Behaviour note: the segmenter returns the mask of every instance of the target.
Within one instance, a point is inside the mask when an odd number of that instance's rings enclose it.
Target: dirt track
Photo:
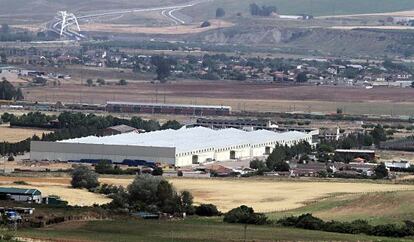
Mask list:
[[[400,102],[414,102],[414,89],[388,88],[376,88],[372,89],[331,87],[300,86],[285,87],[273,84],[260,84],[229,82],[207,82],[195,81],[193,82],[187,82],[160,84],[156,85],[148,82],[131,83],[126,86],[117,86],[89,87],[70,84],[57,88],[45,87],[41,87],[25,89],[25,97],[31,100],[42,100],[49,95],[49,99],[63,100],[68,101],[72,99],[79,99],[80,95],[88,99],[92,99],[97,103],[102,103],[114,99],[121,99],[124,101],[138,101],[144,99],[155,98],[157,92],[161,101],[163,96],[172,97],[210,98],[225,99],[269,100],[292,100],[335,101],[358,102],[373,102],[377,101]]]

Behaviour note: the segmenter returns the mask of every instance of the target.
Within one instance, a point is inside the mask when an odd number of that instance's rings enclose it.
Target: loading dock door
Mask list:
[[[198,155],[193,155],[192,158],[192,164],[199,164],[198,157]]]
[[[236,159],[236,152],[234,151],[230,151],[230,159]]]

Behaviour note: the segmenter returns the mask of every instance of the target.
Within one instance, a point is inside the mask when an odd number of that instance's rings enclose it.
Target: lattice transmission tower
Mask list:
[[[66,11],[59,11],[56,18],[59,20],[60,24],[60,35],[62,38],[63,33],[69,29],[69,27],[75,25],[78,31],[80,31],[80,29],[77,18],[76,17],[73,13],[69,13]]]

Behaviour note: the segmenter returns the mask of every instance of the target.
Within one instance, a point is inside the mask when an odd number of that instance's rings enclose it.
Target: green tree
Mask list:
[[[384,128],[380,125],[378,124],[373,130],[371,133],[371,135],[373,138],[374,143],[378,146],[381,141],[386,141],[387,139],[386,133]]]
[[[73,188],[83,188],[90,189],[95,188],[99,186],[98,175],[87,167],[82,165],[74,169],[72,173],[72,177],[71,184]]]
[[[161,126],[161,128],[162,130],[171,129],[177,130],[181,128],[182,126],[182,124],[175,120],[170,120],[168,121]]]
[[[152,172],[152,175],[155,176],[162,176],[163,172],[163,169],[160,167],[155,167]]]
[[[100,174],[107,174],[111,171],[113,170],[112,164],[108,161],[106,160],[102,160],[98,162],[95,167],[95,171]]]
[[[20,91],[16,90],[16,89],[6,78],[2,78],[2,82],[0,82],[0,99],[7,100],[11,100],[16,99],[20,100],[23,96],[21,92],[21,89]]]
[[[199,216],[207,216],[205,217],[217,216],[221,214],[220,212],[214,204],[201,204],[195,208],[195,214]]]
[[[264,161],[257,159],[253,159],[255,160],[250,161],[250,168],[258,170],[262,170],[266,168],[266,165]]]
[[[157,195],[159,189],[158,187],[162,180],[163,181],[162,177],[159,177],[145,174],[136,176],[132,183],[127,187],[129,204],[137,209],[137,210],[146,209],[148,206],[153,205],[155,206],[159,201]],[[163,194],[162,196],[167,196]]]
[[[190,192],[188,191],[183,191],[182,193],[181,191],[181,195],[182,207],[183,211],[187,213],[185,214],[191,215],[195,213],[195,209],[193,205],[193,202],[194,198]]]
[[[87,82],[87,86],[91,87],[93,84],[93,80],[91,79],[87,79],[86,84]]]
[[[259,225],[268,223],[268,221],[267,217],[263,214],[254,212],[253,208],[243,205],[241,206],[233,209],[228,212],[224,215],[223,221],[229,223],[234,223],[251,224],[255,224]]]
[[[381,179],[388,177],[388,170],[385,165],[386,164],[382,163],[376,167],[375,170],[375,174],[376,178]]]
[[[276,171],[285,172],[290,170],[290,167],[288,163],[284,161],[279,161],[281,162],[276,162],[274,166],[274,170]]]
[[[303,83],[307,82],[308,80],[307,74],[304,72],[300,72],[296,77],[296,82]]]
[[[127,81],[123,79],[121,79],[118,84],[122,86],[123,86],[127,85]]]
[[[267,159],[266,162],[267,167],[271,170],[275,170],[276,166],[276,162],[277,163],[285,162],[286,158],[286,152],[283,146],[277,145]]]
[[[168,77],[170,76],[171,72],[172,61],[171,59],[164,56],[163,56],[156,55],[151,57],[151,64],[155,66],[156,68],[157,80],[162,81],[160,82],[165,82]]]
[[[216,11],[216,18],[221,18],[225,16],[225,10],[222,8],[217,8]]]
[[[370,135],[364,135],[363,140],[363,145],[366,146],[371,146],[374,142],[374,140],[372,136]]]
[[[98,78],[96,82],[100,85],[101,85],[101,86],[106,84],[105,80],[101,78]]]

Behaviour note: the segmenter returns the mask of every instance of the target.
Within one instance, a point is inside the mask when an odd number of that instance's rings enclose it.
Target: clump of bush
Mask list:
[[[123,192],[124,190],[122,186],[118,186],[110,184],[107,184],[105,183],[101,185],[98,190],[99,193],[106,195],[117,194],[115,193]]]
[[[266,224],[270,222],[269,221],[265,214],[259,213],[255,213],[253,209],[253,208],[243,205],[241,206],[233,209],[228,212],[224,215],[223,221],[229,223],[253,224],[260,225]]]
[[[110,162],[106,160],[101,160],[103,161],[99,161],[95,166],[95,172],[99,174],[104,174],[123,175],[133,175],[138,173],[139,174],[140,173],[140,169],[133,169],[129,168],[124,170],[122,169],[118,166],[117,165],[113,166]]]
[[[20,181],[15,181],[12,183],[19,185],[28,185],[30,184],[25,181],[19,180]]]
[[[72,177],[71,184],[73,188],[80,188],[93,189],[99,186],[98,175],[98,174],[91,170],[86,166],[81,165],[74,169],[72,173]]]
[[[103,205],[104,209],[105,207],[113,209],[128,211],[132,212],[143,211],[154,213],[166,213],[176,215],[186,213],[187,215],[191,215],[195,213],[193,203],[193,197],[190,192],[187,191],[177,192],[171,183],[159,176],[154,176],[146,174],[141,175],[137,175],[132,183],[125,189],[117,187],[119,191],[115,192],[116,188],[106,185],[101,187],[102,192],[113,193],[108,195],[113,199],[111,203]]]
[[[220,216],[221,214],[221,213],[214,204],[201,204],[195,208],[195,214],[199,216],[207,216],[205,217]]]
[[[283,226],[300,228],[304,229],[317,230],[332,232],[354,234],[358,234],[363,233],[369,235],[377,236],[396,237],[401,237],[410,236],[414,235],[414,223],[410,221],[405,221],[405,225],[387,224],[380,225],[374,226],[370,225],[367,221],[363,220],[357,220],[350,222],[330,221],[326,222],[308,213],[309,214],[303,214],[299,216],[292,216],[283,218],[277,221],[277,223]]]

